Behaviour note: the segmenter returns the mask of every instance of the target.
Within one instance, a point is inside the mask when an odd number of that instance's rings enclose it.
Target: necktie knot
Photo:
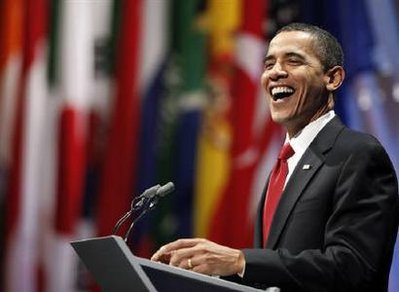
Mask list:
[[[286,143],[282,148],[279,154],[278,158],[282,160],[286,160],[290,158],[295,152],[289,143]]]

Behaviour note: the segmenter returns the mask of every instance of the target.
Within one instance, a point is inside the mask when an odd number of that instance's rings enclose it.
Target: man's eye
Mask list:
[[[299,59],[295,58],[291,58],[293,59],[289,59],[288,62],[293,65],[299,65],[303,64],[303,61]]]
[[[264,65],[264,69],[267,70],[271,69],[273,67],[274,63],[270,62],[265,62]]]

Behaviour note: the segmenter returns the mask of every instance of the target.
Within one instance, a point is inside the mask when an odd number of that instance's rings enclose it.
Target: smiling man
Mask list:
[[[266,91],[271,114],[274,121],[285,126],[291,138],[308,124],[334,108],[334,91],[340,87],[344,79],[343,60],[342,50],[338,47],[327,54],[327,48],[335,46],[335,39],[329,39],[325,35],[326,41],[318,43],[310,32],[302,31],[292,31],[288,29],[298,27],[293,25],[280,32],[271,42],[264,63],[264,72],[261,79],[262,85]]]
[[[388,277],[398,225],[398,191],[397,178],[389,158],[381,144],[372,136],[354,131],[344,126],[334,112],[335,93],[344,80],[343,57],[341,46],[331,34],[315,26],[296,23],[282,28],[271,41],[265,59],[261,81],[273,120],[286,128],[287,132],[286,140],[275,166],[268,180],[258,208],[255,231],[255,247],[241,250],[226,247],[204,239],[181,239],[163,246],[153,255],[152,259],[205,274],[222,276],[248,285],[262,288],[279,287],[283,292],[298,291],[387,291]]]

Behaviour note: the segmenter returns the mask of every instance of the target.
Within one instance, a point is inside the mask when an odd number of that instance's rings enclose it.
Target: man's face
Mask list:
[[[314,41],[312,36],[308,33],[300,31],[292,31],[288,32],[281,32],[272,39],[265,59],[264,70],[261,79],[261,83],[265,91],[272,118],[275,122],[279,123],[286,127],[290,136],[294,135],[310,122],[328,111],[327,104],[328,96],[328,92],[326,88],[328,77],[324,72],[323,67],[314,50]]]

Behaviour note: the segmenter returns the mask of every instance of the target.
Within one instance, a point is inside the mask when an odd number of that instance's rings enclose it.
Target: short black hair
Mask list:
[[[315,41],[315,46],[316,52],[325,71],[329,70],[335,66],[344,66],[344,55],[343,50],[340,44],[336,38],[332,34],[325,30],[317,26],[309,24],[303,23],[291,23],[279,29],[276,34],[277,35],[282,32],[299,31],[306,32],[310,34],[314,37]]]

